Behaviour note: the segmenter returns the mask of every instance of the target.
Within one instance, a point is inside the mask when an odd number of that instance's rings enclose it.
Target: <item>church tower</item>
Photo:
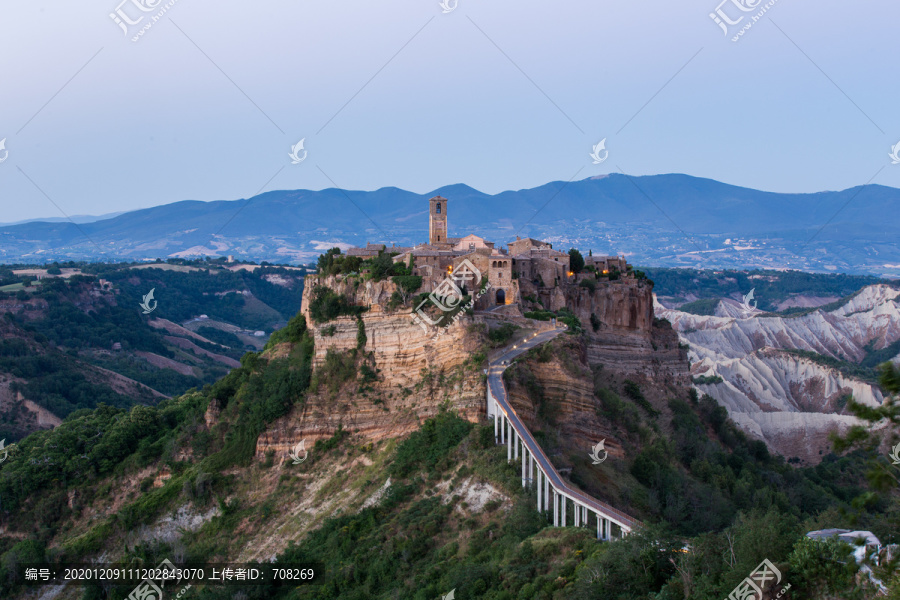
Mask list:
[[[447,242],[447,207],[448,203],[447,199],[440,196],[437,196],[430,199],[429,224],[429,244],[443,244]]]

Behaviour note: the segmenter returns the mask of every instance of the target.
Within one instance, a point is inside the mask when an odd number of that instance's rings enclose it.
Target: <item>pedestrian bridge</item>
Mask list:
[[[532,348],[548,341],[560,334],[565,329],[555,329],[534,334],[518,343],[491,362],[488,370],[487,403],[488,418],[493,419],[495,442],[507,445],[507,461],[521,461],[521,475],[523,487],[530,487],[535,491],[538,511],[542,513],[550,512],[554,526],[596,527],[598,539],[608,540],[626,535],[643,524],[639,521],[612,507],[570,487],[562,478],[514,410],[509,402],[502,374],[512,359]],[[572,519],[567,519],[567,508],[570,504],[572,508]]]

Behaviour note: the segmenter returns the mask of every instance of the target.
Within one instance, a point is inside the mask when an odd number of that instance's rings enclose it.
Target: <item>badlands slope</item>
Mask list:
[[[655,302],[655,315],[670,321],[682,340],[690,345],[691,372],[695,376],[720,376],[723,383],[697,385],[698,391],[711,395],[727,408],[732,419],[750,434],[765,440],[771,448],[789,458],[797,457],[805,462],[816,463],[829,451],[828,433],[835,430],[842,431],[857,421],[845,409],[846,397],[851,394],[857,401],[870,405],[881,404],[883,397],[878,387],[852,378],[808,359],[780,351],[784,349],[801,349],[856,363],[866,356],[867,348],[879,350],[900,339],[900,291],[884,285],[866,287],[839,308],[829,311],[820,310],[798,317],[763,316],[731,300],[721,301],[714,316],[700,316],[667,308]]]

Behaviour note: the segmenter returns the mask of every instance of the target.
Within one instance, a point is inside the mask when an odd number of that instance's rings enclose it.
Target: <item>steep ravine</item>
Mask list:
[[[697,390],[709,394],[727,408],[732,419],[750,434],[766,441],[770,448],[789,458],[798,458],[805,463],[818,463],[830,450],[829,433],[844,431],[858,421],[845,411],[847,396],[869,406],[879,406],[884,398],[878,386],[856,379],[810,359],[785,352],[791,349],[817,353],[825,357],[857,363],[873,350],[880,350],[900,340],[900,291],[885,285],[874,285],[863,289],[837,308],[829,311],[819,309],[803,316],[786,317],[740,312],[735,316],[701,316],[667,308],[656,302],[656,316],[669,320],[683,342],[690,345],[691,372],[698,380]],[[728,310],[717,310],[717,315],[732,314]]]

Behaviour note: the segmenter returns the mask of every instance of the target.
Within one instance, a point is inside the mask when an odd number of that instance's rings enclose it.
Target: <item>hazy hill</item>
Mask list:
[[[274,330],[283,325],[300,306],[304,271],[272,267],[231,270],[233,266],[200,262],[192,264],[111,265],[95,264],[67,268],[55,277],[39,269],[17,272],[0,269],[0,344],[0,438],[12,442],[33,430],[52,426],[74,411],[103,404],[125,408],[138,404],[154,404],[163,398],[214,382],[237,366],[244,352],[260,349]],[[155,297],[147,303],[153,310],[146,315],[139,304],[152,289]]]
[[[330,244],[361,244],[371,240],[413,244],[427,238],[427,215],[424,200],[438,193],[450,199],[450,225],[453,235],[473,232],[505,244],[517,234],[545,238],[563,247],[572,245],[602,253],[625,252],[634,264],[721,267],[781,267],[897,275],[900,263],[900,247],[893,234],[900,224],[897,206],[900,190],[876,185],[831,192],[792,194],[765,192],[679,174],[633,177],[617,174],[571,182],[552,182],[539,187],[488,195],[460,183],[420,194],[389,187],[370,192],[334,189],[273,191],[248,199],[209,202],[185,201],[134,211],[77,226],[67,222],[32,222],[0,228],[0,259],[6,262],[75,258],[153,258],[177,255],[232,254],[251,260],[308,261]]]

